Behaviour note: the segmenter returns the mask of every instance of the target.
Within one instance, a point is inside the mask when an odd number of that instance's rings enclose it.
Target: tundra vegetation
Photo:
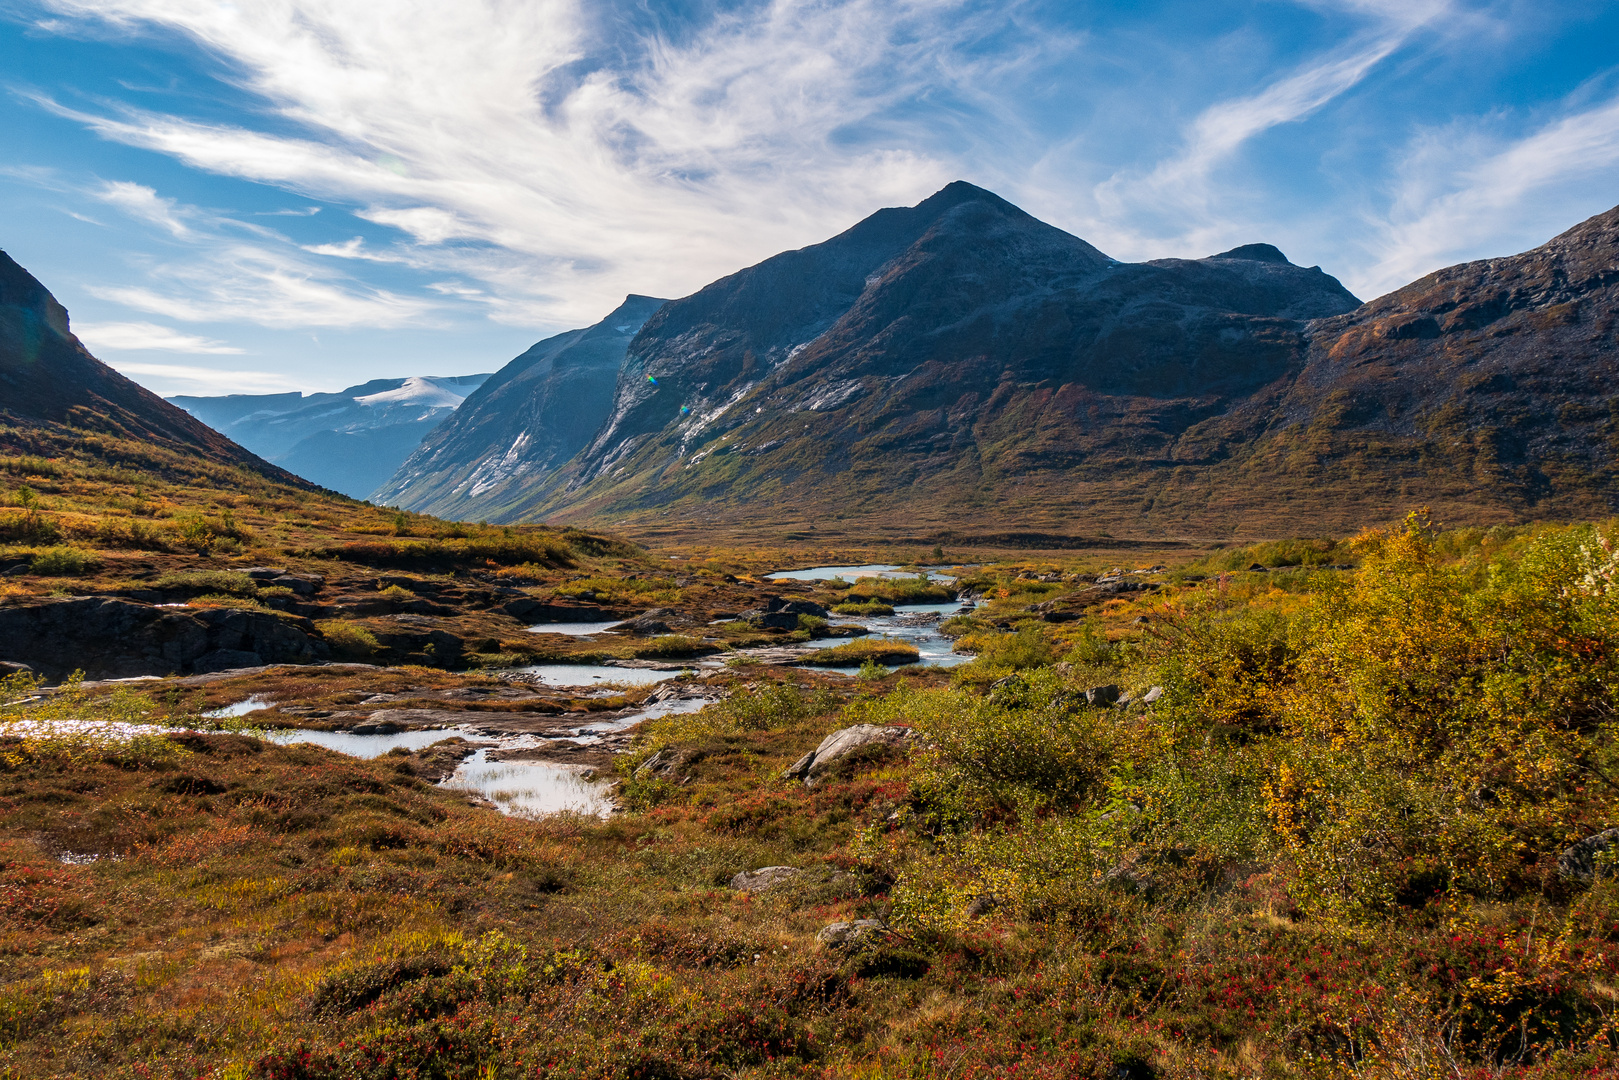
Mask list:
[[[1155,574],[1113,574],[1092,555],[986,561],[957,583],[986,602],[946,626],[972,661],[954,669],[887,669],[868,651],[858,678],[756,665],[720,668],[726,698],[698,712],[646,721],[617,765],[619,815],[510,818],[423,779],[421,752],[360,761],[310,746],[278,746],[199,715],[248,684],[75,686],[46,695],[26,673],[7,678],[0,708],[0,1075],[289,1078],[704,1077],[1532,1077],[1612,1075],[1619,1065],[1619,879],[1603,842],[1570,847],[1619,824],[1619,757],[1613,696],[1619,661],[1619,523],[1438,531],[1417,517],[1349,540],[1300,540],[1215,552]],[[686,602],[699,586],[650,572],[653,557],[544,532],[566,552],[479,564],[645,605]],[[865,747],[801,781],[782,772],[832,732],[856,724],[911,728],[916,737]],[[493,675],[395,667],[326,676],[350,701],[389,684],[465,685]],[[350,523],[379,522],[378,544],[508,538],[498,531],[424,537],[444,524],[352,506]],[[288,528],[275,514],[233,505],[241,545]],[[712,566],[688,559],[680,577],[749,577],[736,554]],[[817,593],[867,603],[919,602],[864,584]],[[195,595],[231,598],[248,588],[233,577],[194,577]],[[737,873],[775,866],[799,870],[752,891],[731,887]],[[840,946],[817,939],[830,923],[871,922]],[[173,573],[228,574],[232,557],[214,559]],[[254,676],[293,686],[296,668]]]

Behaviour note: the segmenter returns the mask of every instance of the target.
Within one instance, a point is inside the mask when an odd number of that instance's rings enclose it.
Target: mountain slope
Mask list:
[[[1602,515],[1619,508],[1619,395],[1612,391],[1619,348],[1619,209],[1592,219],[1527,254],[1449,267],[1364,306],[1320,269],[1294,266],[1274,247],[1255,243],[1203,259],[1121,264],[983,190],[957,182],[915,207],[881,211],[830,241],[764,261],[661,308],[629,345],[600,429],[571,459],[529,470],[515,496],[479,508],[490,520],[612,520],[634,528],[844,529],[915,536],[1012,532],[1222,537],[1350,531],[1424,505],[1454,524]],[[427,468],[413,482],[436,483]]]
[[[1268,475],[1293,487],[1295,499],[1312,490],[1333,492],[1341,514],[1371,516],[1428,503],[1447,521],[1480,522],[1600,516],[1619,509],[1619,251],[1618,208],[1587,220],[1530,252],[1444,268],[1350,313],[1312,326],[1306,367],[1268,413],[1249,417],[1243,475]],[[1216,426],[1181,447],[1188,460],[1234,432]]]
[[[586,445],[608,415],[626,346],[664,300],[632,294],[613,312],[593,327],[570,331],[539,342],[485,381],[447,422],[434,431],[373,496],[373,501],[448,517],[512,520],[532,502],[535,485]]]
[[[490,377],[486,374],[465,376],[378,379],[334,393],[211,396],[178,396],[168,399],[249,449],[292,471],[325,487],[362,499],[390,477],[429,432],[454,412],[468,395]]]
[[[721,519],[774,514],[785,506],[821,514],[875,513],[940,528],[1008,501],[1030,478],[1076,467],[1163,454],[1184,428],[1300,368],[1305,319],[1349,311],[1358,303],[1337,281],[1315,269],[1295,267],[1273,248],[1259,244],[1206,259],[1123,264],[979,188],[957,182],[912,209],[882,211],[829,242],[768,260],[664,308],[631,344],[610,419],[588,449],[556,475],[538,513],[569,516],[696,512]]]
[[[96,433],[226,465],[243,466],[278,482],[308,486],[304,481],[262,460],[179,409],[121,375],[91,355],[71,332],[67,312],[40,282],[0,250],[0,428],[0,442],[18,452],[39,453],[59,439],[79,440],[83,433]]]

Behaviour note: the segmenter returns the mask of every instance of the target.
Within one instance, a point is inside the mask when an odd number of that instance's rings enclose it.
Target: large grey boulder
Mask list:
[[[1558,875],[1566,880],[1587,884],[1593,882],[1597,876],[1614,876],[1616,869],[1612,863],[1599,867],[1597,861],[1598,856],[1610,850],[1619,840],[1619,828],[1610,828],[1578,841],[1562,852],[1558,861]]]
[[[827,736],[817,748],[799,759],[783,773],[784,778],[803,779],[808,783],[838,760],[863,747],[873,745],[903,746],[918,737],[914,729],[861,724],[842,729]]]

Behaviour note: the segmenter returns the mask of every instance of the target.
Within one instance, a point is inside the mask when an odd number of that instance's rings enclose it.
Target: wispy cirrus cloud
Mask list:
[[[116,322],[112,323],[87,323],[74,325],[73,331],[87,347],[96,352],[158,350],[170,352],[223,355],[242,354],[244,350],[224,342],[178,331],[172,328],[148,322]]]
[[[644,34],[605,57],[587,6],[566,0],[518,4],[486,0],[450,5],[408,0],[382,5],[331,5],[285,0],[230,6],[180,0],[57,1],[61,16],[112,21],[130,30],[180,31],[230,61],[243,88],[264,100],[296,130],[257,130],[121,106],[95,110],[40,98],[47,107],[113,140],[158,151],[206,171],[269,183],[356,206],[360,216],[399,231],[415,262],[484,278],[505,300],[495,315],[515,321],[576,323],[596,317],[630,290],[677,296],[775,251],[811,242],[883,205],[911,202],[955,178],[955,167],[928,151],[861,135],[860,128],[911,96],[944,91],[981,96],[980,77],[1015,62],[1017,50],[976,58],[969,49],[989,28],[1004,30],[1008,14],[953,0],[854,0],[817,4],[780,0],[719,15],[696,36]],[[1062,48],[1030,30],[1019,48]],[[358,258],[374,251],[324,247],[322,255]]]
[[[1370,248],[1376,259],[1363,273],[1369,296],[1396,288],[1440,266],[1478,256],[1480,247],[1499,235],[1504,220],[1513,222],[1515,236],[1491,254],[1504,255],[1538,243],[1574,224],[1556,196],[1562,187],[1613,177],[1619,166],[1619,95],[1582,108],[1574,107],[1519,138],[1493,137],[1479,125],[1459,124],[1419,134],[1407,154],[1389,211],[1374,220]],[[1610,186],[1607,202],[1619,197],[1619,189]]]
[[[1340,45],[1312,56],[1250,92],[1208,104],[1182,129],[1180,147],[1148,168],[1128,167],[1097,185],[1093,192],[1100,233],[1115,233],[1114,242],[1138,257],[1149,243],[1166,244],[1179,253],[1212,252],[1255,224],[1241,186],[1221,181],[1218,175],[1249,143],[1281,126],[1301,122],[1358,87],[1372,71],[1430,26],[1455,16],[1451,0],[1419,0],[1396,3],[1379,0],[1311,5],[1346,10],[1368,17],[1371,24]]]
[[[165,385],[164,393],[187,392],[210,395],[232,393],[269,393],[299,389],[285,375],[267,371],[219,369],[187,365],[126,361],[116,358],[109,362],[114,369],[141,382],[154,381]]]

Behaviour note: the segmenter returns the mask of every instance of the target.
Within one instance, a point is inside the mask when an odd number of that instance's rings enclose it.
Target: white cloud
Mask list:
[[[145,312],[188,322],[248,322],[270,327],[353,327],[390,328],[422,324],[434,309],[432,303],[340,278],[287,252],[260,245],[233,243],[222,236],[195,257],[154,266],[148,271],[152,286],[85,286],[93,295]]]
[[[175,201],[160,197],[154,189],[135,183],[120,181],[104,182],[100,188],[92,193],[98,200],[113,206],[138,219],[157,225],[177,239],[191,239],[195,235],[190,227],[177,215]]]
[[[946,83],[972,95],[984,64],[952,53],[985,30],[958,0],[775,0],[751,11],[722,15],[691,41],[648,39],[628,44],[632,61],[593,62],[593,9],[574,0],[474,0],[448,5],[427,0],[344,6],[292,0],[222,6],[201,0],[58,0],[60,13],[184,32],[230,60],[243,83],[299,129],[260,131],[135,110],[104,114],[50,105],[110,139],[163,152],[192,166],[357,205],[365,218],[398,229],[416,259],[451,272],[482,277],[505,299],[496,318],[575,324],[597,318],[630,291],[679,296],[775,251],[814,242],[880,206],[913,202],[956,177],[949,165],[924,153],[850,138],[851,130],[911,94]]]
[[[240,354],[245,351],[222,342],[180,332],[171,328],[148,322],[119,322],[76,324],[73,330],[83,343],[94,352],[102,351],[155,350],[200,354]]]
[[[1619,96],[1586,108],[1573,110],[1516,139],[1498,139],[1463,125],[1421,134],[1412,146],[1389,213],[1375,222],[1371,239],[1376,261],[1356,276],[1365,296],[1379,295],[1444,265],[1487,255],[1506,255],[1539,243],[1575,224],[1568,208],[1583,204],[1588,214],[1608,209],[1616,199],[1612,179],[1619,162]],[[1511,223],[1510,240],[1503,236],[1503,223]],[[1510,247],[1490,249],[1504,240]]]
[[[281,392],[299,388],[282,375],[270,372],[218,369],[196,366],[134,362],[115,362],[110,365],[120,372],[159,394],[170,395],[184,393],[216,394]]]

